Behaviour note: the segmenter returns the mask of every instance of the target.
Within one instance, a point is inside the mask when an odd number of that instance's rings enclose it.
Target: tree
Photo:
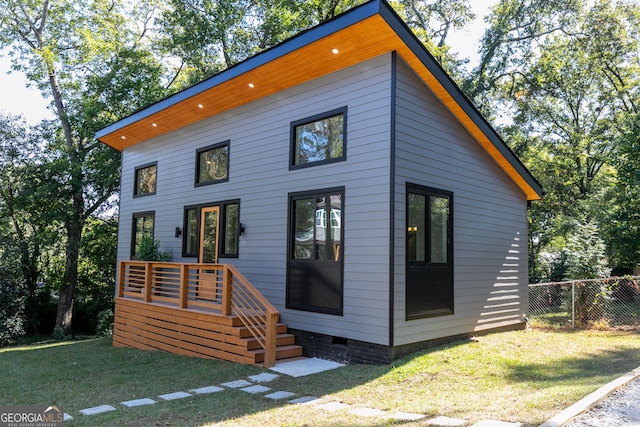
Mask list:
[[[144,42],[144,36],[154,3],[146,2],[133,6],[117,1],[94,0],[80,6],[68,0],[51,3],[46,0],[6,0],[0,12],[0,48],[9,48],[14,69],[24,71],[29,78],[50,100],[57,119],[48,123],[46,182],[50,197],[46,210],[63,224],[65,236],[65,267],[59,298],[56,325],[66,334],[71,332],[74,295],[78,279],[78,263],[83,227],[87,218],[99,210],[115,193],[119,184],[119,156],[115,151],[92,139],[95,131],[109,123],[160,97],[164,92],[160,83],[162,70]]]
[[[546,192],[545,198],[530,209],[530,262],[532,278],[536,276],[536,256],[543,249],[560,251],[567,243],[567,237],[578,231],[576,219],[585,216],[587,222],[596,221],[601,238],[609,244],[608,253],[618,236],[603,234],[612,232],[603,213],[611,210],[611,190],[617,181],[617,149],[630,114],[638,113],[638,45],[640,34],[640,9],[638,4],[600,0],[591,6],[573,0],[541,1],[533,0],[522,2],[503,0],[493,10],[489,18],[491,25],[483,39],[480,62],[466,88],[492,117],[503,117],[502,132],[514,150],[540,180]],[[637,208],[628,204],[630,210],[637,212]]]
[[[37,189],[41,181],[38,166],[39,161],[38,132],[30,128],[22,118],[0,113],[0,221],[0,234],[1,238],[0,251],[2,261],[0,269],[5,271],[4,287],[11,285],[21,288],[11,291],[24,296],[24,305],[21,309],[26,319],[26,330],[37,331],[37,284],[41,277],[40,254],[46,237],[45,230],[49,225],[47,219],[36,214],[40,199]]]

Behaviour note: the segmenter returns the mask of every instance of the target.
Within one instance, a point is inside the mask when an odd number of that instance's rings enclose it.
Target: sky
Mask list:
[[[50,101],[43,98],[39,90],[34,87],[28,87],[28,82],[23,74],[15,72],[7,74],[10,69],[8,56],[0,52],[0,110],[15,115],[23,115],[29,124],[35,125],[44,119],[53,118],[53,113],[47,109]],[[453,51],[458,52],[461,57],[471,58],[471,64],[476,63],[478,43],[484,31],[485,25],[483,18],[490,6],[494,4],[499,0],[471,0],[471,5],[476,17],[475,21],[465,27],[465,29],[452,32],[447,41]]]

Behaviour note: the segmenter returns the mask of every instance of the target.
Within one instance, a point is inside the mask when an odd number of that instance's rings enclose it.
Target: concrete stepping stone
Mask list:
[[[329,402],[327,403],[315,405],[319,408],[329,411],[336,411],[350,408],[350,405],[345,404],[340,402]]]
[[[93,415],[116,410],[116,408],[110,405],[103,405],[94,407],[90,408],[82,409],[79,412],[84,415]]]
[[[466,424],[468,420],[440,416],[439,417],[433,418],[426,421],[426,425],[433,425],[441,427],[451,427],[462,426]]]
[[[280,377],[280,376],[276,374],[266,373],[262,373],[260,374],[247,377],[251,380],[251,381],[259,383],[272,381]]]
[[[271,388],[261,385],[252,385],[252,386],[241,388],[240,390],[248,393],[255,394],[263,393],[267,392],[271,390]]]
[[[305,396],[303,397],[297,398],[289,401],[289,403],[293,404],[312,405],[318,404],[318,403],[322,400],[314,396]]]
[[[235,380],[237,381],[233,381],[221,384],[222,386],[230,388],[239,388],[246,387],[252,385],[252,383],[248,381],[244,380]]]
[[[191,392],[197,394],[206,394],[218,392],[223,391],[224,389],[220,387],[214,386],[205,386],[207,387],[203,387],[195,389],[189,390]]]
[[[181,391],[177,392],[160,395],[158,397],[163,400],[168,401],[184,398],[193,396],[192,395],[192,394],[186,392]]]
[[[377,417],[387,415],[387,412],[385,411],[380,410],[371,408],[357,408],[349,411],[349,413],[365,417]]]
[[[134,407],[148,405],[155,404],[156,402],[155,400],[148,398],[140,398],[142,399],[138,399],[121,402],[119,403],[121,404],[128,407]]]
[[[403,412],[396,412],[388,415],[384,418],[407,421],[415,421],[420,420],[426,417],[424,414],[420,414]]]
[[[295,393],[283,391],[279,391],[265,395],[265,397],[270,399],[277,400],[289,398],[295,395]]]
[[[471,427],[522,427],[522,423],[507,422],[495,420],[482,420],[472,425]]]

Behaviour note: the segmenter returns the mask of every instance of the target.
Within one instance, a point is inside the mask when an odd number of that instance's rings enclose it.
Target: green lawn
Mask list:
[[[312,395],[361,407],[463,418],[472,423],[486,418],[523,422],[531,426],[539,424],[616,377],[640,366],[640,335],[632,333],[573,331],[554,331],[536,329],[495,334],[455,342],[406,357],[389,366],[353,365],[327,372],[299,378],[282,377],[268,384],[273,390],[290,391],[299,396]],[[157,395],[227,382],[263,372],[261,368],[218,361],[189,358],[162,353],[112,347],[109,337],[59,343],[34,343],[23,346],[0,349],[0,404],[59,404],[75,418],[66,426],[201,426],[213,424],[227,426],[353,426],[394,425],[391,421],[351,415],[346,411],[328,412],[312,406],[293,405],[236,390],[197,396],[135,408],[125,408],[118,402],[146,397],[157,399]],[[79,409],[108,404],[118,407],[118,411],[92,416],[81,416]],[[403,425],[423,425],[423,421]]]

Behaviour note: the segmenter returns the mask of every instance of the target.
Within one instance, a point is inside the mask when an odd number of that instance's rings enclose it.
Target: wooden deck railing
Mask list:
[[[237,316],[260,344],[265,351],[264,366],[269,367],[275,365],[276,355],[276,330],[279,319],[279,312],[234,266],[226,264],[169,263],[140,261],[120,261],[117,290],[117,297],[131,298],[151,303],[156,302],[175,306],[182,309],[198,309],[218,312],[223,316]]]

